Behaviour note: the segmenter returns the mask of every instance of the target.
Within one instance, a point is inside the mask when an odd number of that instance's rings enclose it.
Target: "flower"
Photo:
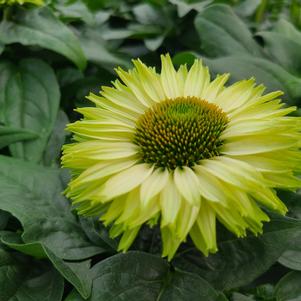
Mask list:
[[[161,55],[162,65],[161,73],[137,60],[132,60],[135,68],[127,72],[118,67],[116,71],[122,81],[116,80],[111,87],[102,87],[101,96],[91,94],[87,97],[96,106],[76,109],[85,117],[81,120],[68,125],[68,130],[74,133],[74,143],[63,146],[62,165],[73,170],[73,177],[66,191],[67,196],[71,198],[79,213],[85,215],[97,215],[110,230],[111,237],[122,235],[119,245],[119,250],[127,251],[142,225],[146,223],[151,226],[159,223],[163,245],[162,255],[172,259],[180,244],[190,236],[196,247],[206,256],[217,251],[216,232],[216,219],[237,236],[245,237],[248,229],[256,235],[262,232],[263,222],[270,221],[262,206],[283,214],[288,210],[276,195],[275,188],[294,190],[300,186],[300,179],[293,174],[300,169],[301,156],[299,152],[300,140],[300,118],[286,115],[294,111],[296,107],[285,107],[279,98],[281,90],[263,95],[265,89],[263,85],[256,86],[253,78],[240,81],[225,87],[229,74],[219,75],[211,82],[208,68],[203,66],[201,60],[196,60],[190,69],[183,65],[176,71],[169,56]]]
[[[44,1],[42,0],[0,0],[0,5],[3,4],[12,5],[17,4],[22,5],[26,3],[31,3],[35,5],[40,6],[44,4]]]

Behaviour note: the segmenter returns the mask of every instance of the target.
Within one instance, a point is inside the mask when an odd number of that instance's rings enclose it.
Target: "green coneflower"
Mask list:
[[[40,6],[44,4],[44,1],[42,0],[0,0],[0,5],[4,4],[8,5],[12,5],[17,4],[22,5],[26,3],[30,3],[35,5]]]
[[[122,235],[118,249],[126,251],[134,240],[142,224],[160,224],[163,247],[163,256],[173,257],[180,244],[190,236],[197,248],[206,255],[217,251],[216,234],[216,219],[239,237],[245,236],[247,229],[257,234],[262,232],[262,224],[270,219],[261,209],[261,205],[283,214],[288,210],[277,196],[274,189],[279,188],[294,190],[300,186],[300,181],[293,173],[300,169],[301,156],[299,152],[300,140],[300,118],[287,116],[296,107],[285,107],[278,97],[283,93],[279,91],[263,95],[265,87],[255,85],[254,79],[240,81],[228,87],[224,86],[228,78],[228,74],[219,75],[211,82],[208,68],[203,66],[201,60],[196,60],[189,71],[184,64],[176,71],[170,57],[161,55],[162,65],[161,73],[137,60],[133,61],[135,68],[127,72],[118,67],[117,72],[122,81],[116,80],[111,87],[102,87],[101,96],[91,94],[87,96],[96,106],[77,109],[85,118],[67,126],[74,135],[75,143],[64,146],[62,162],[64,167],[72,168],[73,177],[67,189],[67,196],[71,198],[79,213],[85,215],[98,215],[106,226],[111,226],[110,233],[113,238]]]

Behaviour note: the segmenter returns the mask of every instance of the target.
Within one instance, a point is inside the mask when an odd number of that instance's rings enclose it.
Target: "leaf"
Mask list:
[[[290,272],[281,279],[276,286],[275,291],[276,300],[279,301],[300,301],[301,299],[301,288],[300,284],[301,280],[301,272]]]
[[[195,26],[202,42],[201,46],[204,52],[210,57],[214,57],[238,54],[250,54],[256,56],[262,56],[262,51],[253,38],[251,33],[245,24],[237,17],[229,6],[221,4],[216,4],[208,7],[198,14],[195,19]]]
[[[86,65],[86,59],[81,48],[79,41],[70,29],[55,16],[48,7],[27,10],[19,9],[15,16],[14,21],[3,20],[0,24],[0,40],[3,44],[20,43],[24,45],[36,45],[56,52],[61,54],[76,64],[79,69],[84,69]]]
[[[272,62],[265,59],[248,56],[243,56],[237,55],[235,56],[231,56],[214,59],[205,59],[205,63],[209,66],[211,71],[216,74],[219,73],[225,73],[230,72],[231,76],[231,81],[232,83],[236,81],[252,77],[255,77],[257,84],[262,83],[267,87],[267,91],[281,90],[285,92],[285,97],[289,100],[286,102],[290,105],[295,104],[298,99],[301,95],[301,80],[286,71],[280,66]]]
[[[33,256],[36,258],[48,258],[61,275],[73,285],[81,295],[85,299],[89,297],[91,292],[92,280],[90,276],[90,260],[85,261],[81,262],[68,262],[64,261],[58,257],[48,248],[37,242],[24,244],[21,238],[16,234],[12,232],[7,232],[5,233],[0,233],[2,243],[13,249],[14,249],[28,255]]]
[[[15,143],[10,145],[10,149],[13,156],[36,162],[40,162],[50,134],[55,122],[60,99],[60,94],[58,84],[53,70],[45,62],[35,59],[25,59],[20,61],[18,67],[8,63],[2,63],[5,80],[0,82],[0,89],[4,91],[0,99],[0,111],[2,112],[4,124],[10,127],[23,129],[24,134],[32,133],[30,137],[38,136],[37,139]]]
[[[16,300],[25,301],[41,300],[46,301],[61,301],[64,287],[63,278],[59,275],[57,271],[48,265],[34,261],[18,256],[14,256],[10,254],[2,249],[0,249],[0,301],[12,301]]]
[[[59,109],[57,116],[56,121],[54,125],[53,130],[50,136],[46,147],[43,156],[44,165],[49,166],[53,165],[58,159],[60,155],[62,147],[63,143],[64,144],[67,133],[65,130],[66,126],[66,125],[69,121],[67,116],[64,111],[60,110]]]
[[[276,26],[276,30],[272,31],[259,32],[258,34],[264,41],[265,47],[272,58],[278,62],[284,68],[290,72],[297,75],[301,76],[301,33],[290,23],[283,19],[278,22]]]
[[[137,296],[143,296],[143,301],[189,301],[194,300],[211,301],[226,300],[218,298],[222,297],[204,280],[200,276],[180,271],[171,272],[166,261],[156,256],[141,252],[127,252],[129,253],[115,255],[95,265],[92,269],[92,273],[94,276],[92,294],[88,301],[94,301],[103,300],[120,301],[137,300]],[[78,301],[83,300],[73,291],[65,301]]]
[[[0,156],[0,209],[7,211],[19,219],[24,229],[22,238],[25,243],[40,242],[53,251],[55,255],[63,259],[74,260],[84,259],[107,251],[107,249],[91,244],[77,221],[75,216],[70,212],[70,208],[68,203],[61,193],[63,189],[60,177],[60,170],[53,168],[49,168],[38,166],[16,159],[3,156]]]
[[[10,217],[10,214],[7,212],[0,209],[0,230],[6,229],[5,228],[6,226]]]
[[[127,59],[124,58],[119,54],[112,50],[108,49],[108,44],[102,37],[100,33],[95,30],[90,29],[86,29],[81,32],[79,37],[81,44],[85,54],[89,61],[91,61],[97,64],[110,70],[114,67],[118,66],[129,67],[129,63]]]
[[[288,218],[275,218],[270,222],[265,224],[263,234],[257,237],[251,236],[241,239],[235,239],[222,242],[218,244],[219,250],[216,254],[205,257],[200,254],[200,252],[194,249],[176,257],[174,261],[175,266],[187,271],[196,273],[205,279],[217,289],[226,290],[239,287],[248,284],[260,275],[266,271],[273,265],[285,250],[289,248],[290,243],[301,234],[301,222],[297,220]]]
[[[208,0],[200,2],[195,2],[190,3],[189,1],[181,0],[169,0],[169,2],[177,6],[178,17],[182,18],[190,12],[190,11],[195,10],[199,12],[201,11],[207,6],[213,2],[213,0]]]
[[[36,133],[21,128],[17,128],[4,126],[0,126],[0,149],[9,145],[13,143],[22,141],[27,140],[31,140],[39,137]]]

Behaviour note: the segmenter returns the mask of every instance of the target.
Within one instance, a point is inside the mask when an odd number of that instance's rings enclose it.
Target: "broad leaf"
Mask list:
[[[20,237],[16,234],[12,232],[0,232],[0,235],[2,243],[11,248],[21,252],[25,254],[33,256],[37,258],[48,258],[63,277],[73,285],[81,295],[84,299],[90,296],[92,283],[92,279],[90,275],[90,260],[85,261],[81,262],[67,262],[63,260],[58,257],[48,248],[37,242],[35,243],[23,243]]]
[[[285,250],[289,248],[291,242],[301,234],[301,222],[290,218],[276,218],[265,225],[263,234],[257,237],[251,236],[241,239],[235,239],[222,242],[218,244],[219,250],[216,254],[205,257],[200,254],[198,250],[192,250],[176,257],[174,261],[175,265],[184,270],[197,273],[216,287],[217,289],[226,290],[242,286],[247,284],[266,271],[274,264]]]
[[[17,143],[9,145],[13,156],[36,162],[40,162],[50,134],[51,134],[56,118],[60,99],[60,94],[58,84],[53,70],[45,62],[35,59],[24,59],[16,66],[12,64],[2,64],[5,76],[4,80],[0,82],[0,87],[3,91],[0,100],[0,111],[2,112],[4,124],[10,127],[24,129],[24,133],[30,134],[32,138],[38,136],[36,139]]]
[[[291,24],[287,21],[281,19],[276,26],[276,30],[272,31],[264,31],[257,34],[263,38],[265,43],[265,47],[273,59],[274,59],[287,70],[290,72],[300,76],[301,74],[301,33]]]
[[[24,129],[4,126],[0,126],[0,148],[2,148],[11,144],[17,142],[28,140],[32,140],[38,138],[39,136],[35,133],[31,131]]]
[[[55,269],[44,263],[40,263],[36,261],[32,261],[28,258],[24,258],[19,256],[14,256],[0,248],[0,301],[13,301],[17,300],[28,301],[36,300],[51,301],[61,301],[63,293],[63,279]]]
[[[300,287],[301,279],[301,272],[290,272],[281,279],[278,283],[275,289],[275,296],[277,301],[296,301],[300,300],[301,292],[301,285]]]
[[[230,7],[222,4],[216,4],[208,7],[198,14],[195,20],[195,27],[199,34],[202,43],[201,46],[204,53],[210,57],[214,57],[237,54],[249,54],[257,56],[262,56],[262,51],[253,38],[251,33],[247,27],[234,13]]]
[[[24,45],[36,45],[60,53],[75,63],[80,69],[84,69],[86,65],[86,60],[78,40],[71,30],[54,15],[51,10],[46,7],[28,10],[20,9],[15,16],[13,21],[3,20],[0,24],[0,40],[3,44],[20,43]]]
[[[210,301],[227,300],[220,295],[204,280],[200,276],[180,271],[170,271],[169,266],[166,261],[158,257],[142,252],[127,252],[129,253],[115,255],[97,264],[91,269],[94,276],[92,294],[88,301],[95,301],[102,300],[121,301],[136,300],[139,298],[144,301],[188,301],[195,300]],[[73,291],[65,301],[78,301],[83,300]]]
[[[25,243],[36,242],[41,242],[45,246],[52,250],[58,257],[65,259],[83,259],[106,251],[106,249],[101,247],[92,245],[86,236],[76,218],[70,211],[69,203],[64,199],[61,193],[63,189],[60,177],[60,170],[52,168],[48,168],[37,166],[15,159],[3,156],[0,156],[0,209],[8,211],[13,215],[20,220],[24,228],[22,238]]]

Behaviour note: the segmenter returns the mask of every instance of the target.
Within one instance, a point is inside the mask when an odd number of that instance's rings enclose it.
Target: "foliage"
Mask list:
[[[300,284],[301,262],[301,214],[300,193],[278,191],[281,197],[290,209],[289,217],[271,216],[272,222],[265,225],[264,234],[257,237],[250,235],[242,240],[232,237],[221,225],[218,230],[219,250],[217,254],[205,257],[195,250],[188,240],[170,264],[160,257],[160,246],[157,229],[143,228],[131,251],[125,254],[116,254],[117,241],[110,239],[107,230],[95,219],[78,217],[62,194],[69,177],[68,172],[60,169],[60,150],[63,143],[69,140],[68,133],[64,131],[65,124],[80,117],[72,110],[77,106],[87,105],[84,97],[91,91],[98,91],[100,85],[109,84],[115,77],[113,70],[115,66],[131,67],[131,58],[140,57],[150,65],[158,65],[159,53],[171,52],[175,64],[190,63],[196,57],[202,57],[214,73],[231,72],[233,81],[253,76],[267,86],[267,90],[284,90],[287,104],[301,106],[301,4],[297,1],[255,0],[229,1],[147,0],[143,1],[107,0],[46,0],[43,6],[36,6],[28,1],[19,1],[11,6],[0,0],[1,17],[0,30],[0,289],[0,301],[19,300],[79,301],[84,300],[141,300],[145,301],[164,300],[242,301],[259,300],[299,300],[301,296]]]

